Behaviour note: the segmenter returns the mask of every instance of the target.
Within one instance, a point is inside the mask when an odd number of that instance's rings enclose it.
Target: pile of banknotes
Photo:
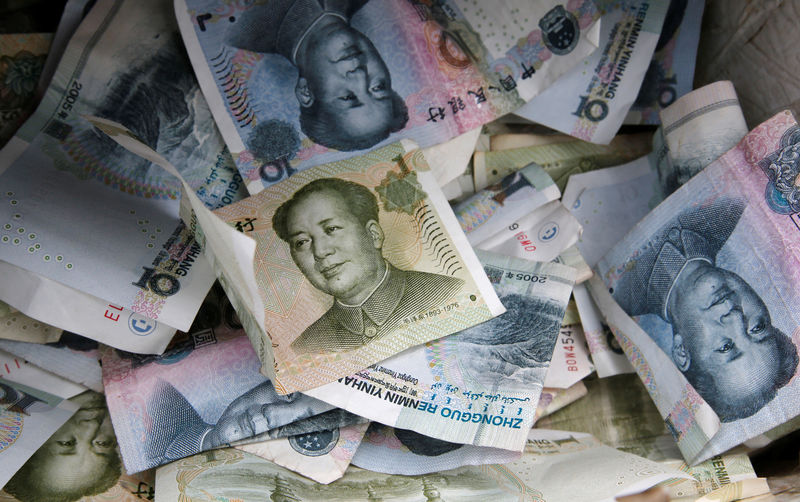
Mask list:
[[[18,1],[0,5],[0,332],[0,501],[524,500],[528,501],[765,500],[771,490],[748,456],[800,429],[800,127],[790,109],[794,91],[765,93],[740,66],[735,53],[781,61],[782,51],[766,57],[759,33],[782,8],[782,23],[800,19],[796,9],[686,0],[117,0]],[[727,19],[751,10],[754,16],[741,26]],[[695,77],[696,58],[710,61]]]

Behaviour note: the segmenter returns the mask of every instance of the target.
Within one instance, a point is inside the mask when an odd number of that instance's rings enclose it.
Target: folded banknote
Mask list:
[[[782,112],[754,129],[735,147],[693,177],[636,225],[596,266],[606,289],[596,300],[654,400],[685,458],[694,464],[771,429],[799,414],[797,341],[800,307],[797,303],[797,274],[800,269],[797,188],[799,128],[790,112]]]
[[[0,259],[147,318],[180,329],[188,329],[200,303],[214,280],[214,272],[178,216],[180,183],[145,160],[127,152],[97,132],[80,116],[88,113],[120,120],[178,165],[191,186],[211,208],[239,199],[245,190],[200,91],[182,47],[170,6],[158,1],[151,1],[97,2],[73,35],[39,107],[0,153],[0,179],[2,203],[0,207]],[[17,300],[11,291],[4,290],[2,299],[13,305]]]
[[[660,124],[659,111],[672,104],[676,100],[693,89],[696,59],[698,55],[698,46],[705,4],[705,0],[670,0],[660,34],[651,60],[637,96],[625,120],[625,124]],[[717,34],[721,31],[712,29],[707,32]],[[710,36],[705,39],[715,39],[724,37]]]
[[[619,135],[607,145],[597,145],[583,141],[575,140],[534,145],[506,150],[483,152],[475,152],[473,160],[474,189],[479,190],[499,181],[510,173],[516,171],[533,162],[539,164],[554,181],[560,190],[564,191],[568,178],[573,174],[585,172],[604,167],[616,166],[647,154],[652,149],[652,136],[647,133]]]
[[[634,102],[646,76],[667,12],[667,2],[646,0],[601,0],[596,3],[602,14],[600,47],[578,65],[557,80],[555,84],[514,112],[518,115],[592,143],[607,144],[613,139]]]
[[[539,396],[551,359],[574,279],[574,270],[559,264],[534,262],[479,251],[479,257],[507,312],[490,321],[410,350],[325,386],[304,392],[324,401],[379,422],[449,442],[518,450],[524,447],[527,431],[532,424]]]
[[[702,169],[732,148],[747,134],[748,130],[733,84],[728,81],[719,81],[692,91],[662,110],[660,114],[662,124],[656,132],[653,139],[653,152],[648,156],[651,166],[658,175],[658,179],[652,204],[656,205]]]
[[[136,472],[203,451],[264,433],[270,430],[329,410],[333,407],[302,394],[278,395],[270,381],[259,373],[260,363],[246,335],[240,330],[218,328],[186,336],[161,356],[149,356],[119,352],[115,349],[105,348],[102,355],[105,391],[123,459],[128,472]]]
[[[32,323],[38,324],[36,331],[44,331],[46,326],[51,335],[47,342],[57,341],[60,330],[67,330],[120,349],[140,353],[162,353],[177,329],[145,315],[86,293],[31,271],[0,260],[0,273],[4,279],[0,284],[0,297],[7,298],[14,308],[32,319]],[[35,342],[37,339],[14,335],[15,340]],[[33,329],[25,328],[29,336],[33,337]]]
[[[353,373],[404,350],[478,324],[505,311],[432,175],[422,152],[409,142],[401,142],[360,157],[307,169],[244,200],[211,213],[184,182],[184,218],[199,231],[208,255],[262,362],[262,370],[282,393],[313,388]],[[118,123],[92,117],[90,121],[120,144],[150,160],[180,178],[176,168]]]

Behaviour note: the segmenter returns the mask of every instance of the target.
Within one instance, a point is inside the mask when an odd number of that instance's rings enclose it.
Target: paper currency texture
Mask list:
[[[81,24],[67,48],[39,108],[3,150],[0,183],[0,259],[171,327],[186,330],[215,276],[189,232],[178,223],[179,183],[159,168],[125,151],[98,133],[81,115],[95,114],[125,122],[137,134],[176,163],[202,199],[212,208],[237,199],[244,190],[187,62],[168,7],[157,1],[141,2],[98,2]],[[131,337],[151,334],[130,332]]]
[[[406,138],[424,147],[445,141],[513,110],[551,84],[554,78],[569,69],[596,46],[597,11],[592,1],[578,0],[565,4],[552,0],[532,2],[504,1],[501,9],[487,9],[467,1],[411,2],[404,0],[362,0],[324,3],[314,0],[277,0],[267,3],[233,5],[219,0],[176,0],[175,10],[187,50],[215,117],[251,193],[310,166],[338,160]]]
[[[104,350],[103,361],[105,391],[127,472],[137,472],[205,450],[257,435],[292,422],[328,411],[332,407],[309,397],[298,394],[281,396],[276,393],[270,381],[258,372],[260,363],[247,337],[239,330],[221,330],[217,327],[187,336],[161,356],[146,356],[121,352],[108,348]]]
[[[215,213],[256,241],[256,255],[253,267],[263,303],[264,324],[270,340],[254,340],[256,347],[267,345],[275,353],[277,385],[290,390],[312,388],[360,370],[405,349],[456,332],[502,313],[502,307],[436,184],[421,153],[396,144],[364,156],[308,169],[241,202],[219,210]]]
[[[595,298],[610,324],[616,324],[621,345],[639,373],[687,460],[697,462],[770,429],[800,413],[796,396],[798,312],[795,292],[800,261],[795,249],[798,238],[796,189],[798,127],[790,112],[784,112],[755,128],[736,147],[709,165],[649,214],[598,263],[598,271],[612,299]],[[618,307],[638,323],[631,326]]]
[[[610,142],[622,124],[639,91],[658,40],[667,10],[666,2],[642,0],[604,0],[598,2],[598,7],[602,13],[600,47],[559,79],[553,86],[516,111],[515,114],[589,142],[605,144]]]
[[[484,268],[507,311],[490,321],[413,349],[322,387],[305,392],[310,395],[376,421],[450,442],[519,450],[524,447],[527,431],[532,423],[542,386],[553,352],[574,278],[574,270],[559,264],[533,262],[479,251]]]
[[[503,465],[469,466],[428,475],[412,476],[389,475],[356,468],[350,468],[343,478],[322,488],[310,481],[255,456],[229,450],[217,450],[170,464],[157,470],[157,499],[197,501],[210,497],[246,500],[262,500],[266,494],[276,499],[327,500],[423,500],[433,498],[475,501],[564,500],[579,502],[612,499],[616,496],[639,492],[669,478],[685,478],[689,476],[682,472],[608,447],[586,434],[557,431],[532,431],[524,454],[520,460]],[[581,483],[563,483],[577,472],[592,473]]]

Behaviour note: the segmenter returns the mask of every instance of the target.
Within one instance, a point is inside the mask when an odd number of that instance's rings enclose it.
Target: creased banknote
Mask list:
[[[36,87],[44,65],[52,40],[52,33],[20,33],[12,34],[2,33],[0,37],[0,147],[4,146],[31,113],[36,105]]]
[[[560,254],[577,243],[583,227],[559,200],[554,200],[535,209],[516,221],[501,229],[490,237],[476,244],[476,248],[502,255],[537,261],[549,261],[556,260]]]
[[[635,374],[614,375],[607,378],[588,378],[583,381],[587,392],[585,397],[537,421],[536,428],[568,430],[588,433],[609,446],[656,461],[681,459],[680,453],[646,389]]]
[[[203,91],[236,162],[252,193],[308,167],[345,158],[407,138],[425,147],[440,143],[508,113],[544,89],[596,47],[599,25],[595,2],[580,0],[564,3],[554,0],[504,0],[497,9],[466,1],[349,0],[338,3],[313,0],[274,0],[270,2],[239,4],[213,0],[175,0],[175,10],[182,35]]]
[[[631,373],[635,371],[605,320],[603,315],[598,308],[590,291],[590,281],[583,284],[576,284],[573,290],[573,296],[580,314],[582,328],[586,339],[593,363],[599,377],[603,378],[624,373]]]
[[[686,460],[699,462],[771,429],[799,414],[797,368],[798,311],[796,288],[800,261],[796,248],[798,237],[796,176],[800,169],[797,152],[800,147],[800,130],[790,112],[783,112],[755,128],[733,149],[702,170],[649,214],[597,264],[607,295],[595,298],[630,360],[641,377]]]
[[[369,424],[365,423],[327,430],[313,431],[284,438],[237,446],[236,449],[252,454],[305,476],[320,483],[327,484],[342,477],[359,447]]]
[[[550,415],[557,411],[582,398],[587,394],[587,388],[582,380],[567,389],[543,388],[535,415],[534,423],[538,422],[539,419]]]
[[[206,251],[263,364],[262,369],[281,393],[310,389],[355,372],[413,346],[471,327],[505,311],[436,183],[421,151],[407,141],[379,149],[365,156],[310,168],[243,201],[210,213],[188,189],[183,198],[185,219],[202,233]],[[126,148],[136,152],[180,178],[176,168],[117,123],[91,117],[92,123]]]
[[[0,486],[5,485],[9,480],[43,444],[47,444],[48,438],[75,414],[80,406],[74,402],[66,400],[36,388],[13,381],[8,378],[0,378]]]
[[[654,53],[635,101],[625,121],[626,124],[660,124],[659,111],[673,103],[677,99],[692,90],[704,7],[706,2],[702,0],[670,0]],[[716,38],[714,35],[705,38]]]
[[[98,502],[111,500],[125,502],[153,500],[155,471],[147,471],[133,475],[126,474],[120,461],[117,443],[103,396],[95,392],[89,391],[69,401],[79,407],[75,414],[38,449],[13,476],[0,493],[0,502],[39,502],[43,500],[73,500],[83,502]]]
[[[162,353],[176,329],[162,322],[158,322],[132,310],[109,302],[7,262],[0,260],[0,274],[5,278],[0,283],[0,297],[7,298],[39,324],[47,323],[49,332],[56,334],[61,332],[55,326],[71,332],[78,332],[87,337],[124,350],[143,353]],[[34,342],[36,340],[15,336],[17,340]],[[37,331],[46,329],[37,325]],[[47,342],[57,341],[57,336],[53,335],[54,339]],[[27,328],[32,337],[33,330]]]
[[[575,384],[593,372],[595,368],[589,357],[589,350],[580,323],[569,324],[565,322],[561,327],[557,338],[552,357],[543,385],[547,388],[567,389]]]
[[[539,165],[532,163],[518,171],[509,174],[498,183],[488,186],[455,206],[454,211],[461,227],[464,231],[470,244],[475,245],[485,240],[537,208],[560,197],[560,191],[553,181]]]
[[[569,179],[561,201],[584,228],[576,245],[589,266],[594,267],[606,252],[615,244],[650,211],[656,175],[651,169],[646,156],[625,164],[572,175]]]
[[[180,183],[159,168],[127,152],[97,132],[81,115],[89,113],[119,120],[176,163],[202,199],[213,208],[238,199],[246,191],[219,134],[185,57],[169,6],[158,0],[120,2],[98,1],[71,40],[38,109],[0,154],[0,198],[0,259],[136,313],[151,321],[186,330],[214,278],[213,271],[178,216]],[[21,310],[19,298],[5,297],[1,299]],[[150,334],[131,332],[130,337]]]
[[[185,459],[160,468],[156,474],[157,500],[205,501],[210,497],[220,500],[237,498],[244,502],[259,501],[268,496],[275,499],[328,501],[341,499],[354,501],[383,500],[409,501],[430,499],[487,501],[551,500],[580,502],[612,499],[616,496],[639,492],[669,478],[687,478],[687,474],[603,445],[587,434],[553,431],[533,431],[530,435],[525,454],[517,461],[503,465],[468,466],[452,470],[417,476],[388,475],[351,467],[343,478],[323,487],[258,457],[227,449],[217,450]],[[585,473],[581,483],[565,483],[564,479],[574,478],[576,472]]]
[[[602,14],[601,23],[600,47],[589,56],[556,81],[554,85],[513,113],[584,140],[605,145],[612,140],[633,104],[644,80],[668,11],[666,2],[646,0],[598,0],[597,4]]]
[[[330,410],[331,406],[299,393],[283,396],[276,393],[271,382],[259,373],[260,362],[248,339],[241,330],[226,328],[224,318],[221,325],[188,335],[161,356],[149,356],[119,352],[115,349],[105,348],[102,355],[105,390],[125,466],[129,472],[136,472],[196,453],[260,434],[277,427]],[[222,313],[210,317],[222,318]]]
[[[561,201],[580,222],[584,230],[577,243],[577,247],[589,266],[595,266],[605,253],[651,210],[651,203],[657,190],[655,186],[657,177],[646,156],[629,163],[570,176]],[[590,284],[588,283],[574,292],[584,328],[584,332],[599,375],[603,377],[634,371],[592,299]]]
[[[61,330],[31,318],[4,302],[0,301],[0,339],[22,341],[39,344],[57,341],[60,336]]]
[[[56,30],[52,37],[52,41],[37,84],[36,93],[37,97],[41,97],[46,91],[68,44],[72,36],[85,16],[93,5],[92,0],[67,0],[63,10]]]
[[[85,502],[117,501],[130,502],[154,499],[154,471],[147,471],[133,475],[127,475],[121,465],[116,439],[103,396],[90,390],[70,400],[78,408],[74,415],[39,447],[36,451],[13,476],[0,492],[0,502],[39,502],[45,500],[67,500]]]
[[[455,443],[521,450],[533,419],[539,395],[552,355],[574,279],[574,271],[559,264],[533,262],[479,251],[479,257],[507,312],[489,321],[453,335],[410,350],[325,386],[304,392],[310,395],[378,422]]]
[[[389,474],[415,475],[435,473],[469,465],[502,464],[521,458],[522,452],[489,447],[468,445],[440,440],[413,431],[394,428],[372,421],[352,461],[353,465],[373,471]]]
[[[559,189],[563,191],[570,175],[590,171],[598,168],[615,166],[635,159],[649,153],[652,147],[651,135],[646,133],[618,136],[608,145],[598,145],[576,140],[550,144],[538,145],[508,150],[484,152],[475,152],[473,159],[473,172],[475,189],[480,190],[499,181],[510,173],[516,171],[533,162],[539,164],[555,182]]]
[[[710,84],[686,94],[670,106],[662,110],[660,114],[662,126],[655,133],[653,143],[653,152],[648,156],[651,167],[659,174],[652,205],[659,203],[703,168],[732,148],[747,134],[748,129],[732,83],[728,81],[721,81]]]
[[[61,399],[68,399],[86,391],[87,387],[65,379],[8,352],[0,349],[0,377],[19,382],[37,389],[47,389],[48,393]]]
[[[67,332],[63,332],[59,340],[46,344],[40,344],[6,340],[0,340],[0,349],[23,359],[63,378],[89,388],[97,392],[103,392],[102,373],[99,361],[98,344],[92,340]]]

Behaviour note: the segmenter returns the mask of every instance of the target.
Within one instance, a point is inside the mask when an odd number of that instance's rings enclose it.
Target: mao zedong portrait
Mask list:
[[[121,464],[115,436],[103,395],[92,391],[88,391],[70,400],[79,406],[79,410],[45,442],[12,477],[3,489],[23,502],[72,501],[107,491],[120,480]]]
[[[153,426],[146,440],[146,456],[153,466],[172,461],[272,430],[278,427],[327,411],[330,407],[308,396],[298,393],[279,396],[269,380],[257,385],[230,402],[215,423],[206,423],[196,408],[170,383],[159,380],[155,384],[152,396],[148,403],[148,413],[152,420]]]
[[[656,233],[635,260],[631,261],[612,294],[620,305],[630,315],[655,314],[672,325],[672,343],[669,352],[675,365],[724,423],[752,416],[775,397],[778,389],[786,385],[794,375],[798,362],[797,350],[789,337],[775,326],[766,304],[747,280],[717,264],[717,256],[734,230],[745,208],[744,200],[721,198],[706,205],[685,210]]]
[[[351,17],[366,4],[368,0],[272,0],[242,13],[226,34],[226,42],[233,47],[263,53],[280,54],[298,69],[298,78],[295,85],[295,93],[300,109],[300,125],[303,132],[316,143],[339,150],[350,151],[369,148],[405,126],[408,119],[407,107],[397,92],[392,89],[391,75],[385,63],[370,39],[351,26]]]
[[[369,189],[357,183],[333,178],[313,180],[300,189],[277,209],[272,220],[274,230],[281,239],[288,243],[295,264],[315,288],[335,298],[332,307],[301,334],[292,344],[293,351],[300,353],[317,353],[353,350],[388,334],[400,325],[403,319],[441,305],[461,289],[464,281],[450,276],[398,269],[382,257],[384,232],[379,222],[377,199]]]

